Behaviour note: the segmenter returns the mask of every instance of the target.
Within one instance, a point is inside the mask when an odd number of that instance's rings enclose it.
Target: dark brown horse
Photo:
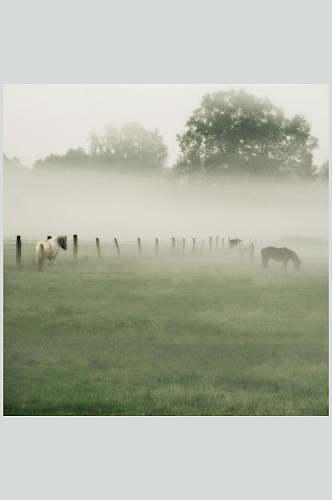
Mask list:
[[[262,262],[264,268],[268,267],[268,263],[270,259],[278,261],[283,263],[284,269],[287,269],[287,265],[289,261],[293,262],[295,269],[299,270],[301,265],[300,259],[296,253],[290,249],[284,247],[280,248],[274,247],[266,247],[261,250]]]

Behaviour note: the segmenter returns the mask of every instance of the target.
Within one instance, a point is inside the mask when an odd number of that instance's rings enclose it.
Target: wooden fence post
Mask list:
[[[220,249],[219,248],[219,237],[217,234],[216,238],[216,242],[215,244],[216,246],[216,250]]]
[[[97,254],[100,259],[101,255],[100,242],[98,237],[96,237],[96,242]]]
[[[193,252],[195,252],[196,246],[196,239],[195,236],[192,240],[193,244]]]
[[[251,260],[254,260],[255,254],[255,246],[253,242],[251,242],[250,247],[250,256]]]
[[[142,252],[141,239],[142,238],[137,238],[138,252],[141,257]]]
[[[21,237],[19,234],[16,238],[16,263],[17,267],[21,267],[21,263],[22,247]]]
[[[182,240],[182,251],[183,255],[185,254],[185,250],[186,240],[184,237]]]
[[[212,238],[210,235],[209,240],[209,250],[211,253],[212,249]]]
[[[224,236],[222,239],[222,249],[224,249]]]
[[[114,238],[115,247],[116,247],[117,254],[120,258],[121,253],[120,255],[120,248],[118,243],[117,238]]]
[[[175,237],[172,237],[172,255],[176,254],[175,253],[175,246],[176,244]]]
[[[76,258],[77,258],[78,248],[78,237],[75,233],[75,235],[73,235],[73,257]]]
[[[158,255],[159,251],[159,242],[158,238],[155,238],[155,254]]]

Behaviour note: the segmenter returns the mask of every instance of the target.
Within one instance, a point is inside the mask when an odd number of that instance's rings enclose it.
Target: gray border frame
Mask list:
[[[297,0],[272,3],[255,0],[248,2],[163,2],[143,0],[139,2],[67,2],[60,0],[56,3],[37,1],[25,3],[14,0],[4,2],[3,26],[0,31],[1,83],[303,83],[332,83],[332,70],[329,60],[331,11],[328,2],[320,0],[305,3]],[[0,487],[5,499],[35,498],[94,498],[106,493],[118,499],[145,498],[209,498],[224,494],[227,499],[288,499],[325,498],[330,490],[328,469],[330,450],[331,417],[20,417],[0,417],[0,435],[4,477]]]

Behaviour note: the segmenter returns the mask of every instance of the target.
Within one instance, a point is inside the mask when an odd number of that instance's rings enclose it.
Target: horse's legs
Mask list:
[[[286,272],[287,268],[288,260],[284,260],[283,263],[283,268]]]
[[[254,246],[255,245],[251,244],[250,249],[250,257],[253,262],[254,259],[254,255],[255,251]]]
[[[49,257],[48,260],[48,267],[52,269],[54,267],[55,261],[55,257]]]
[[[37,263],[37,265],[38,271],[42,271],[43,265],[44,260],[43,257],[38,256]]]

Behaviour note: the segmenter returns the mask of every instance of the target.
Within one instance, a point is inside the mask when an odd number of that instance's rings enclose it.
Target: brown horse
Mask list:
[[[274,247],[266,247],[261,250],[262,262],[264,268],[268,267],[268,263],[270,259],[278,261],[283,263],[284,269],[287,269],[287,265],[289,261],[293,262],[295,269],[299,270],[301,266],[301,261],[297,254],[293,251],[285,247],[280,248]]]

